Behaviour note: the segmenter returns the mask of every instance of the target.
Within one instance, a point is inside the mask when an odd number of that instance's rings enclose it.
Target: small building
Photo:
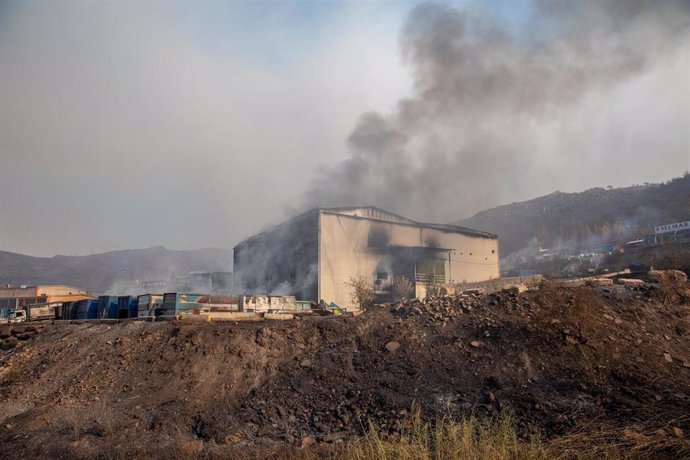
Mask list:
[[[422,223],[373,207],[314,208],[313,209],[271,229],[248,239],[234,247],[234,274],[235,292],[260,295],[293,295],[299,301],[323,301],[328,304],[332,302],[346,309],[354,309],[350,282],[354,279],[365,279],[380,298],[391,297],[397,280],[407,280],[413,291],[409,295],[424,296],[429,286],[444,286],[448,288],[457,283],[484,281],[499,278],[498,238],[494,234],[453,225]]]
[[[0,318],[4,318],[8,316],[10,311],[14,311],[18,309],[29,308],[33,306],[42,310],[49,308],[54,312],[56,312],[54,316],[61,316],[55,311],[60,308],[65,304],[71,304],[83,300],[87,300],[93,298],[87,290],[65,285],[33,285],[29,286],[8,286],[0,288]],[[41,316],[46,316],[43,312]]]

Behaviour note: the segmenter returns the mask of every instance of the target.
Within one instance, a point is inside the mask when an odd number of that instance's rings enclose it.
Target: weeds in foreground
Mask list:
[[[473,416],[456,419],[448,417],[431,422],[424,420],[419,411],[414,411],[404,423],[401,433],[396,435],[382,433],[372,425],[364,437],[339,444],[317,444],[305,449],[281,446],[241,446],[229,444],[218,445],[205,443],[197,438],[181,433],[168,444],[155,447],[141,445],[128,449],[116,449],[100,457],[135,460],[139,459],[160,458],[185,460],[198,458],[252,460],[266,459],[277,460],[524,460],[664,459],[690,458],[690,442],[676,425],[683,425],[688,419],[678,420],[665,426],[637,425],[624,428],[609,428],[587,423],[572,433],[546,440],[534,433],[525,435],[518,434],[515,419],[507,414],[494,419],[481,420]],[[84,456],[77,446],[70,444],[59,457]]]
[[[442,418],[434,422],[424,421],[417,410],[405,423],[402,433],[398,436],[385,435],[372,427],[365,437],[345,444],[325,457],[341,460],[492,460],[611,459],[684,458],[690,455],[690,442],[682,437],[673,435],[672,431],[641,426],[622,429],[605,429],[593,426],[586,426],[580,431],[545,441],[535,433],[519,437],[514,419],[509,415],[503,415],[497,418],[484,421],[471,416],[460,419]],[[306,455],[300,458],[317,458]]]
[[[515,430],[513,419],[507,415],[491,421],[481,422],[473,416],[457,420],[443,418],[433,423],[423,421],[419,412],[415,412],[405,423],[400,436],[390,436],[379,432],[372,427],[367,435],[359,440],[348,443],[333,457],[345,460],[366,460],[372,459],[389,460],[448,460],[452,459],[483,460],[516,459],[540,459],[553,458],[536,435],[527,440],[520,439]]]

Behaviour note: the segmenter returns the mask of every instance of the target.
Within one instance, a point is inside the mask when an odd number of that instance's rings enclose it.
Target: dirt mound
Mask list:
[[[198,447],[222,455],[249,448],[338,442],[363,434],[371,425],[394,434],[415,404],[429,420],[440,415],[476,414],[481,417],[512,411],[521,430],[539,429],[546,436],[555,436],[581,429],[651,430],[669,441],[669,455],[690,455],[690,302],[686,284],[663,288],[648,284],[633,288],[620,286],[569,288],[544,287],[537,291],[450,296],[377,307],[355,318],[319,317],[300,320],[253,323],[151,323],[46,325],[4,355],[0,363],[0,441],[5,455],[92,457],[115,450],[130,455],[194,456]]]

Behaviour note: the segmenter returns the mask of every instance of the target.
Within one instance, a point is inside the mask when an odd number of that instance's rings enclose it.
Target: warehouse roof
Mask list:
[[[450,232],[464,234],[477,237],[494,239],[498,238],[496,234],[450,224],[425,223],[410,219],[374,206],[352,206],[348,207],[320,207],[311,209],[288,220],[248,238],[237,244],[235,248],[262,236],[279,229],[293,222],[319,212],[333,214],[341,215],[352,218],[394,223],[434,229]]]

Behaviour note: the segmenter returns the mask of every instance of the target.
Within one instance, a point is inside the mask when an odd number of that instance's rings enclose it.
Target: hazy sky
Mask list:
[[[0,2],[0,249],[37,255],[78,254],[160,245],[176,249],[208,247],[228,248],[307,203],[318,203],[320,198],[303,194],[318,192],[351,153],[349,139],[363,112],[397,113],[400,100],[419,95],[419,80],[414,63],[400,58],[400,33],[418,2],[120,2]],[[486,199],[449,202],[432,218],[450,221],[491,206],[538,196],[555,190],[576,191],[595,186],[620,185],[667,180],[690,168],[690,50],[687,29],[683,29],[672,52],[654,48],[652,64],[596,91],[580,95],[564,110],[529,122],[530,152],[516,152],[518,164],[508,186]],[[517,37],[531,27],[532,2],[452,2],[451,6],[489,19]],[[619,49],[612,49],[604,58],[616,60]],[[418,217],[420,202],[407,212]]]

